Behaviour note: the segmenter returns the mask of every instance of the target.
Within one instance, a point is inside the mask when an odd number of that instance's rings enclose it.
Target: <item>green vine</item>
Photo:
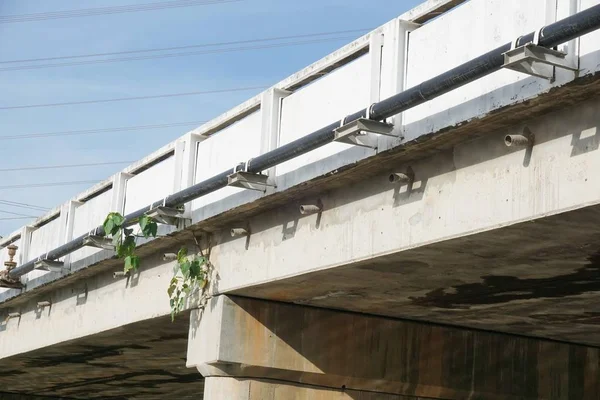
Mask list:
[[[172,321],[183,309],[188,299],[196,289],[202,290],[207,286],[210,264],[200,248],[201,256],[189,255],[186,247],[182,247],[177,254],[177,263],[174,271],[174,275],[170,282],[167,292],[170,302]],[[153,218],[146,216],[140,217],[138,221],[141,234],[134,234],[134,229],[125,227],[125,219],[120,213],[112,212],[106,216],[103,226],[106,237],[111,238],[118,258],[124,260],[124,273],[137,270],[140,265],[140,257],[135,253],[136,247],[136,241],[138,237],[148,238],[157,236],[158,224]],[[199,242],[194,238],[199,248]]]
[[[177,254],[177,264],[167,292],[169,296],[171,309],[171,317],[173,321],[176,315],[180,313],[183,309],[187,300],[195,289],[203,290],[207,283],[207,272],[208,264],[207,259],[203,256],[198,256],[194,255],[188,256],[188,251],[186,247],[182,247]]]
[[[107,215],[103,224],[106,237],[111,237],[118,258],[124,260],[124,273],[128,273],[132,270],[138,270],[140,263],[140,258],[135,254],[136,244],[136,239],[139,237],[147,238],[152,237],[156,237],[158,227],[157,223],[153,218],[146,216],[140,217],[138,221],[141,235],[134,234],[134,229],[125,227],[125,219],[120,213],[112,212]]]

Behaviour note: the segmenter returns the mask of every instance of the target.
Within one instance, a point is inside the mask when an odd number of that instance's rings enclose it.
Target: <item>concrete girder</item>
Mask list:
[[[192,311],[187,365],[198,369],[206,378],[221,377],[277,381],[326,388],[372,392],[389,395],[449,399],[593,399],[600,391],[599,367],[600,349],[508,335],[390,319],[381,317],[231,296],[219,296],[202,312]],[[218,387],[212,387],[206,400],[227,398]],[[222,386],[223,391],[243,384],[231,382]],[[289,398],[321,399],[314,393],[313,396]],[[333,392],[328,399],[338,398]],[[249,400],[262,397],[249,396]]]

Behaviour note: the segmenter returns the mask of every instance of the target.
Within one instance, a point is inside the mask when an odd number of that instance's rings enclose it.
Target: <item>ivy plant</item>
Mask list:
[[[127,273],[132,270],[137,270],[140,264],[140,258],[135,254],[136,244],[136,238],[141,237],[147,238],[152,237],[156,237],[158,226],[156,221],[152,218],[147,216],[143,216],[139,218],[138,222],[141,234],[134,234],[134,229],[125,227],[125,219],[120,213],[112,212],[106,216],[103,226],[106,237],[110,237],[117,253],[117,257],[124,260],[124,272]]]
[[[169,296],[171,309],[171,317],[173,321],[176,315],[180,313],[183,309],[187,300],[193,291],[197,289],[202,289],[206,286],[207,280],[207,273],[208,263],[206,258],[202,256],[198,256],[194,255],[188,256],[188,251],[186,247],[182,247],[177,254],[177,264],[167,292]]]

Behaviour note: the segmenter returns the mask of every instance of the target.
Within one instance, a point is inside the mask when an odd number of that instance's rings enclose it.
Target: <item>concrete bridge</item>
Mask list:
[[[17,246],[14,269],[2,275],[3,288],[0,297],[0,399],[315,399],[383,400],[402,399],[596,399],[600,397],[600,184],[600,79],[600,2],[596,0],[429,0],[134,164],[2,240],[0,262],[9,261],[8,246]],[[122,264],[113,251],[82,245],[82,238],[103,233],[97,229],[110,210],[134,217],[175,203],[182,198],[180,214],[159,227],[159,237],[139,243],[140,269],[121,277]],[[192,294],[183,311],[172,323],[167,289],[176,263],[162,254],[176,252],[183,245],[208,257],[212,266],[208,286]],[[409,94],[411,106],[369,125],[390,96]],[[331,133],[338,141],[307,151],[306,139]],[[259,191],[237,186],[218,187],[226,174]],[[256,172],[266,156],[294,152]],[[346,116],[373,104],[359,119]],[[442,77],[447,87],[431,89]]]

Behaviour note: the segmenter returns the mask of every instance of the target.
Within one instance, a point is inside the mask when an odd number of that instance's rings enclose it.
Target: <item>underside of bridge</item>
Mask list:
[[[600,230],[600,206],[590,206],[579,209],[432,244],[334,269],[328,269],[236,291],[232,294],[400,318],[404,318],[558,340],[600,347]]]
[[[124,326],[120,328],[4,359],[0,364],[0,399],[31,400],[48,398],[75,399],[202,399],[204,388],[204,380],[201,375],[185,366],[189,319],[189,313],[184,313],[172,323],[170,317],[157,318]]]

